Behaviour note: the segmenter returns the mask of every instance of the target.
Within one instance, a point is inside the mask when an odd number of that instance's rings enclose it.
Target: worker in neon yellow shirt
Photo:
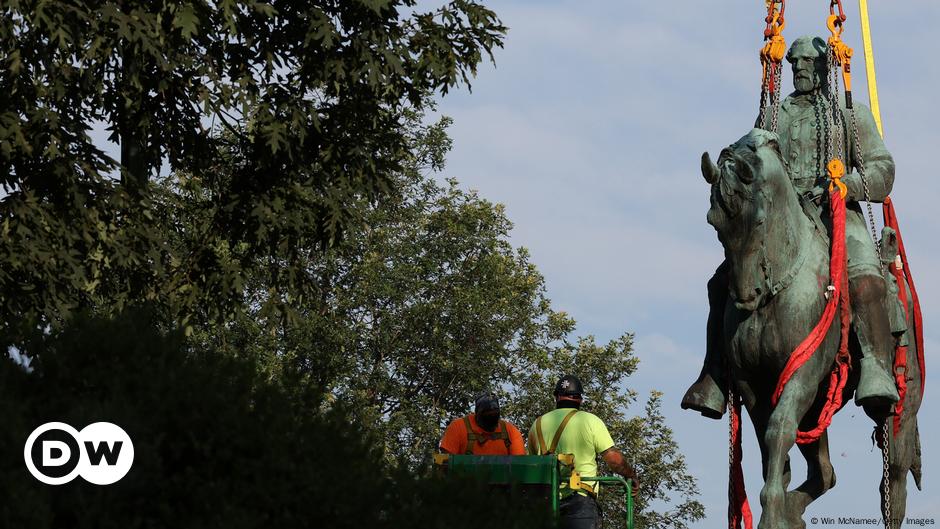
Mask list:
[[[637,494],[639,483],[636,472],[625,460],[621,452],[615,448],[613,440],[604,422],[592,413],[580,411],[583,389],[580,381],[575,375],[565,375],[559,379],[555,387],[556,409],[539,417],[531,427],[528,437],[528,452],[533,455],[550,454],[574,454],[575,469],[583,477],[596,476],[598,472],[596,459],[599,454],[611,470],[632,481],[633,493]],[[596,499],[597,487],[585,484],[585,489],[576,491],[566,488],[562,489],[562,498],[560,504],[560,529],[598,529],[601,523],[601,512]]]

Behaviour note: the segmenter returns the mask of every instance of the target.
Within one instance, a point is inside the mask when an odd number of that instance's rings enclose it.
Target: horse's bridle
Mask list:
[[[760,264],[764,277],[764,284],[768,286],[768,299],[786,288],[790,285],[805,262],[807,253],[806,247],[810,245],[804,244],[798,245],[799,249],[798,254],[786,273],[776,281],[773,281],[773,274],[767,254],[765,243],[763,241],[760,246]],[[762,241],[767,240],[764,237]]]
[[[759,260],[763,278],[762,284],[767,288],[767,295],[761,305],[765,304],[768,300],[786,288],[791,284],[806,261],[808,244],[799,244],[797,257],[792,261],[785,274],[775,280],[774,274],[766,248],[767,237],[760,234],[756,235],[761,237],[761,242],[759,250]],[[781,163],[785,160],[777,153]],[[732,153],[731,155],[732,159],[737,158]]]

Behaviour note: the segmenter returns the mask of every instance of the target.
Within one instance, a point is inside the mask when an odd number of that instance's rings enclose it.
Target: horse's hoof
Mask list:
[[[713,419],[721,419],[725,410],[725,395],[710,376],[703,376],[698,380],[688,389],[683,398],[680,405],[682,409],[691,409],[700,412],[703,416]]]

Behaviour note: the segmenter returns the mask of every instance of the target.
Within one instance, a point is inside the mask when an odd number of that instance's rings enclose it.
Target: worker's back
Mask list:
[[[521,433],[515,426],[507,421],[499,420],[496,429],[492,432],[485,431],[478,423],[474,413],[462,418],[454,420],[447,428],[440,444],[440,449],[446,453],[457,454],[490,455],[525,455],[525,448]]]
[[[572,454],[575,459],[575,469],[583,477],[597,476],[598,471],[596,456],[614,446],[613,440],[605,424],[596,416],[591,413],[570,408],[558,408],[543,415],[533,424],[528,437],[528,450],[530,454],[538,455],[547,453]],[[560,437],[556,434],[564,422]],[[552,451],[552,442],[556,443]]]

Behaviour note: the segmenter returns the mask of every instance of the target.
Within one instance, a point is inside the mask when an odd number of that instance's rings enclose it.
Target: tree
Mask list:
[[[413,12],[415,0],[293,1],[197,0],[182,2],[130,0],[69,3],[12,0],[0,6],[0,94],[0,181],[6,192],[0,203],[0,321],[8,333],[13,321],[34,325],[57,324],[74,309],[93,308],[108,311],[146,300],[163,302],[172,318],[186,322],[197,312],[221,321],[239,309],[244,276],[226,252],[238,246],[242,254],[281,261],[278,289],[304,293],[290,269],[310,257],[303,249],[327,245],[340,238],[351,217],[350,204],[363,198],[373,200],[393,190],[391,178],[407,155],[400,117],[407,108],[422,109],[434,96],[468,82],[482,58],[501,45],[505,29],[492,12],[473,0],[454,0],[432,13]],[[150,179],[163,164],[214,184],[218,203],[200,234],[227,244],[179,252],[163,243],[166,233],[155,213]],[[88,133],[101,123],[120,146],[120,163],[109,157]],[[225,183],[213,183],[220,161],[231,148],[240,151],[243,164],[225,172]]]
[[[505,29],[492,12],[471,0],[454,0],[432,13],[413,13],[415,0],[152,2],[138,0],[51,4],[39,1],[13,0],[0,6],[0,94],[0,241],[0,344],[16,346],[35,362],[33,375],[3,362],[0,406],[12,417],[1,441],[15,446],[39,410],[82,423],[103,413],[130,424],[153,458],[140,461],[156,479],[131,478],[123,489],[7,490],[18,499],[9,525],[71,526],[97,519],[114,503],[130,506],[112,519],[120,527],[168,525],[171,508],[182,504],[186,523],[231,526],[290,525],[330,516],[307,498],[328,494],[376,499],[375,510],[367,513],[377,526],[448,520],[478,523],[461,508],[436,517],[440,503],[413,491],[437,489],[401,477],[390,459],[413,471],[434,447],[446,420],[466,412],[468,397],[488,385],[507,395],[507,414],[524,424],[545,408],[544,393],[561,366],[575,368],[607,397],[594,404],[624,446],[636,446],[636,462],[650,477],[643,501],[680,493],[674,526],[696,518],[693,483],[651,398],[642,423],[620,419],[635,398],[622,385],[636,367],[628,335],[598,348],[590,337],[570,343],[574,321],[551,308],[542,278],[524,250],[509,245],[510,223],[501,207],[425,173],[443,168],[447,121],[421,127],[422,112],[438,94],[468,82],[482,58],[501,45]],[[311,469],[339,474],[356,454],[364,456],[347,489],[319,490]],[[67,323],[72,313],[122,314],[128,305],[152,305],[148,319]],[[89,134],[100,122],[120,146],[120,161],[113,160]],[[339,456],[322,465],[319,449],[339,443]],[[194,439],[165,440],[166,432],[192,432]],[[272,453],[257,459],[257,447],[272,443]],[[206,512],[206,505],[227,505],[222,512]],[[141,496],[158,500],[138,510]],[[165,163],[171,176],[154,178]],[[658,515],[644,503],[648,521]]]
[[[349,230],[345,239],[308,264],[310,277],[320,288],[320,298],[293,306],[297,317],[290,323],[269,321],[261,312],[270,289],[262,280],[251,284],[257,307],[238,324],[219,332],[195,336],[207,343],[228,343],[233,353],[263,356],[274,378],[290,380],[299,387],[318,387],[326,396],[325,409],[342,404],[352,421],[382,440],[386,458],[418,468],[436,448],[444,427],[451,420],[467,413],[473,394],[490,387],[503,395],[504,414],[525,431],[538,415],[555,407],[550,393],[558,376],[568,371],[579,375],[587,388],[588,409],[605,420],[615,440],[642,473],[644,486],[639,501],[641,527],[681,527],[704,516],[695,484],[661,414],[659,394],[651,395],[637,417],[627,418],[637,397],[625,385],[639,364],[632,352],[632,334],[600,346],[590,337],[571,340],[575,322],[564,313],[553,310],[546,296],[544,280],[523,249],[515,249],[508,241],[512,226],[502,207],[461,188],[454,179],[440,184],[430,173],[441,168],[450,143],[446,133],[448,118],[424,126],[420,115],[411,116],[411,150],[414,154],[394,186],[402,192],[378,204],[360,203],[361,228]],[[616,519],[617,507],[609,505],[610,520]]]
[[[322,396],[315,388],[286,387],[279,381],[266,378],[253,357],[236,358],[216,350],[188,345],[181,331],[160,332],[146,313],[128,313],[113,319],[74,317],[64,328],[36,336],[30,346],[40,354],[30,375],[0,360],[0,450],[6,456],[0,459],[0,526],[36,529],[140,529],[156,527],[251,529],[274,527],[289,529],[314,527],[395,529],[410,526],[474,529],[491,522],[495,515],[507,529],[544,528],[544,514],[519,507],[514,498],[495,496],[477,483],[447,481],[386,463],[375,437],[347,421],[339,409],[324,414],[312,413],[306,405]],[[130,436],[136,454],[130,472],[115,484],[98,487],[79,478],[65,486],[47,486],[29,476],[22,462],[23,444],[32,429],[47,421],[63,421],[79,429],[102,419],[120,425]]]
[[[517,425],[532,425],[540,414],[555,407],[552,392],[556,380],[563,374],[575,374],[583,383],[585,400],[582,409],[595,414],[605,422],[618,448],[637,470],[641,480],[640,494],[635,501],[635,523],[637,528],[685,528],[689,523],[704,518],[704,507],[696,498],[698,491],[695,478],[689,475],[684,458],[661,411],[661,393],[653,392],[648,396],[641,414],[627,418],[638,395],[626,387],[627,379],[637,371],[640,362],[632,353],[633,334],[626,334],[600,347],[592,336],[579,338],[575,343],[564,342],[519,365],[512,377],[508,408]],[[624,515],[622,497],[619,493],[601,495],[606,520],[604,526],[623,527]]]

